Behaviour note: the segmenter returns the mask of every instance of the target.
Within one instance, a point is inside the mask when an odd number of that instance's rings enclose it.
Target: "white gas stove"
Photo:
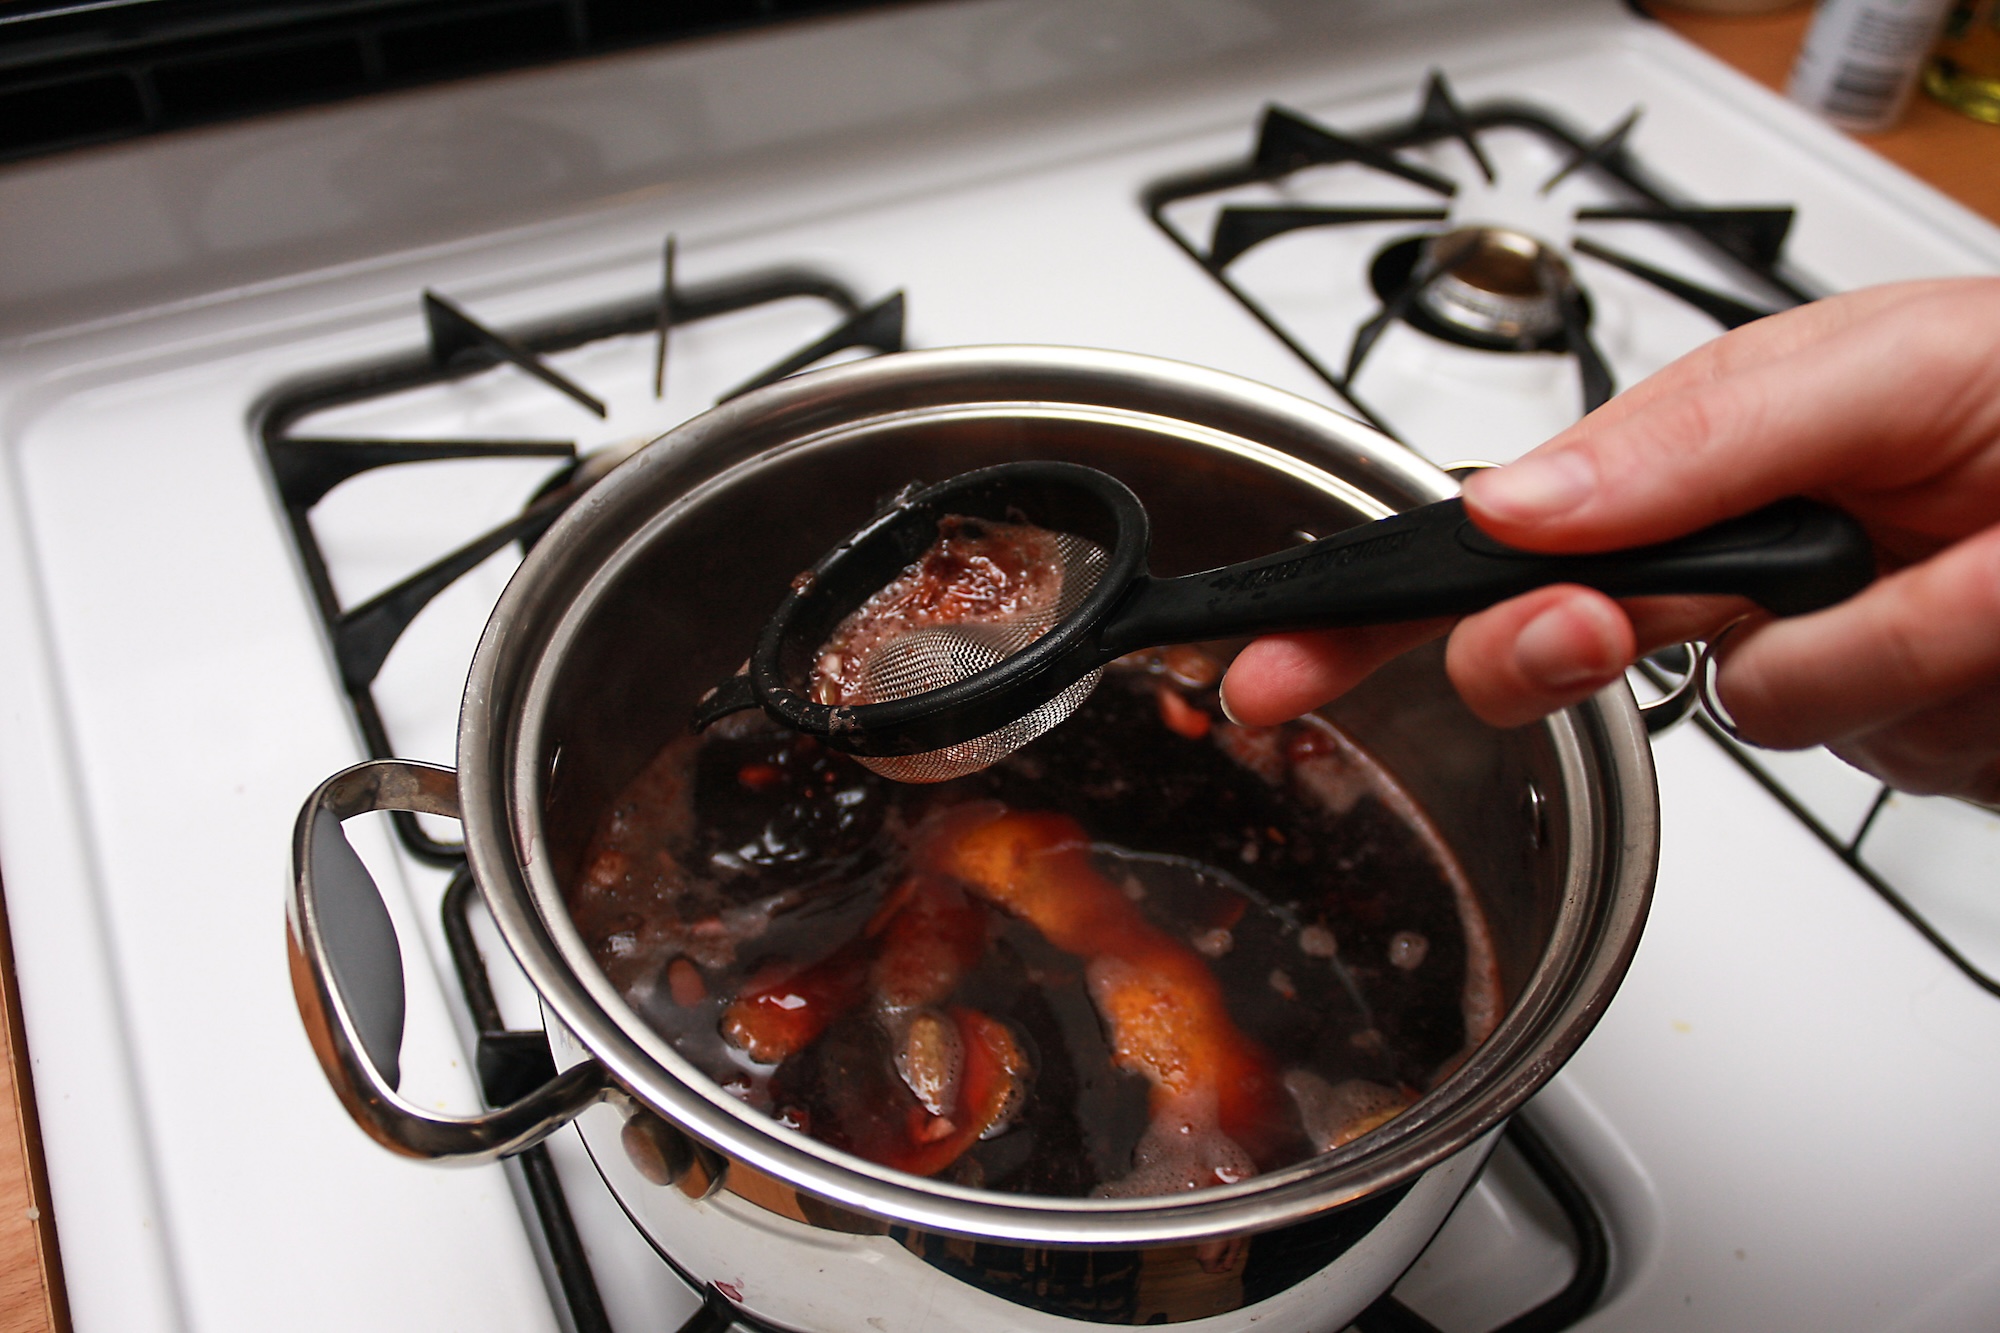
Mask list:
[[[1718,331],[1717,314],[1903,277],[2000,270],[2000,232],[1614,3],[1081,4],[979,0],[796,25],[42,160],[0,170],[0,697],[0,851],[69,1298],[80,1330],[551,1329],[589,1324],[545,1277],[547,1239],[518,1172],[430,1170],[383,1154],[345,1119],[303,1039],[284,964],[279,890],[293,814],[320,778],[376,749],[449,763],[464,663],[518,552],[496,540],[427,602],[403,581],[514,516],[575,451],[648,439],[837,330],[835,358],[911,346],[1014,342],[1125,348],[1218,367],[1372,416],[1436,461],[1511,458],[1578,414],[1595,376],[1622,387]],[[1657,745],[1665,835],[1659,890],[1638,961],[1595,1035],[1527,1113],[1603,1216],[1609,1277],[1583,1330],[1963,1330],[2000,1324],[2000,992],[2000,824],[1970,806],[1892,796],[1822,753],[1744,756],[1692,725]],[[1546,242],[1577,276],[1597,370],[1558,350],[1496,351],[1496,341],[1563,347],[1564,321],[1454,339],[1404,308],[1347,375],[1353,333],[1424,261],[1408,238],[1481,222]],[[1447,1333],[1491,1329],[1564,1286],[1575,1245],[1533,1173],[1504,1152],[1398,1291]],[[388,825],[354,831],[399,920],[410,992],[404,1090],[425,1103],[470,1109],[473,1025],[438,911],[449,874]],[[612,1329],[678,1328],[702,1305],[620,1215],[571,1134],[549,1149]],[[313,494],[381,441],[535,441],[540,450],[372,467]],[[1746,209],[1733,231],[1602,216],[1642,207]],[[508,363],[452,310],[516,343],[604,411]],[[1283,171],[1251,173],[1271,103],[1297,124]],[[504,1021],[534,1027],[534,1004],[483,934]],[[664,397],[654,396],[663,243],[676,237]],[[1437,70],[1473,133],[1438,111],[1403,139]],[[1327,154],[1321,132],[1367,139],[1404,171]],[[402,596],[420,608],[394,647],[368,636]],[[1632,265],[1711,293],[1709,313]],[[1394,217],[1300,220],[1324,209],[1377,209]]]

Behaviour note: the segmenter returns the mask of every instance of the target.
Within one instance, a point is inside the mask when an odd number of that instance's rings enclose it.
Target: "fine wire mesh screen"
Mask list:
[[[920,628],[879,645],[861,664],[862,704],[887,702],[956,684],[1021,652],[1074,612],[1100,581],[1109,559],[1105,549],[1092,541],[1066,533],[1055,533],[1055,542],[1062,571],[1057,597],[1030,612],[995,621],[968,621]],[[984,769],[1064,721],[1087,699],[1102,673],[1094,670],[1018,720],[996,730],[944,748],[904,756],[860,758],[860,762],[891,780],[914,783],[943,782]]]

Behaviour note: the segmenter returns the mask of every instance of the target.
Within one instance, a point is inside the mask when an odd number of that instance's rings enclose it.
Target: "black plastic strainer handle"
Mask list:
[[[1541,586],[1574,582],[1619,597],[1668,594],[1739,594],[1782,617],[1836,604],[1866,586],[1876,573],[1871,545],[1857,522],[1837,509],[1795,497],[1668,542],[1604,553],[1557,556],[1502,545],[1473,524],[1459,499],[1438,502],[1276,554],[1180,578],[1139,580],[1099,630],[1105,657],[1168,643],[1308,629],[1345,627],[1469,614]]]
[[[1142,503],[1122,482],[1093,468],[1055,461],[1025,461],[991,466],[903,496],[800,576],[760,634],[745,671],[718,685],[695,709],[697,730],[740,708],[761,707],[784,724],[861,756],[914,756],[989,735],[1034,712],[1116,657],[1148,647],[1282,631],[1378,624],[1467,614],[1544,585],[1577,582],[1619,597],[1653,594],[1738,594],[1784,616],[1828,606],[1862,589],[1875,574],[1871,545],[1856,522],[1834,509],[1803,499],[1788,500],[1663,544],[1598,554],[1552,556],[1509,548],[1478,530],[1455,498],[1363,525],[1301,547],[1184,577],[1159,579],[1146,572],[1151,530]],[[811,667],[833,627],[929,548],[947,514],[1003,521],[1026,520],[1097,543],[1108,553],[1105,573],[1074,611],[1019,653],[969,676],[921,693],[853,707],[818,703],[805,692]]]

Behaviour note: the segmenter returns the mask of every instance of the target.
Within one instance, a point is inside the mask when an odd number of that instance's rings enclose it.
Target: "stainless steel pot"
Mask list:
[[[563,891],[607,802],[685,722],[696,695],[735,666],[783,584],[896,487],[1015,457],[1067,458],[1112,471],[1139,493],[1155,522],[1155,570],[1181,573],[1279,548],[1296,529],[1321,533],[1454,492],[1453,480],[1369,429],[1313,403],[1212,371],[1117,353],[985,347],[894,355],[787,380],[685,423],[586,493],[532,551],[492,613],[462,702],[458,772],[387,760],[331,777],[301,811],[295,843],[289,943],[300,1010],[330,1081],[360,1126],[395,1152],[436,1161],[485,1162],[528,1146],[574,1117],[602,1173],[635,1223],[682,1268],[777,1326],[918,1333],[1172,1321],[1201,1329],[1337,1329],[1396,1280],[1472,1181],[1504,1119],[1551,1076],[1597,1021],[1632,956],[1649,899],[1657,854],[1657,803],[1644,725],[1622,686],[1534,727],[1498,732],[1474,720],[1447,686],[1436,651],[1403,658],[1331,710],[1425,805],[1482,895],[1500,957],[1509,1010],[1485,1046],[1407,1114],[1339,1151],[1233,1186],[1147,1202],[998,1195],[894,1173],[804,1138],[743,1107],[684,1062],[612,989],[567,916]],[[506,942],[541,994],[559,1077],[518,1103],[476,1117],[442,1118],[396,1095],[402,989],[393,928],[339,821],[378,808],[415,810],[461,819],[472,870]]]

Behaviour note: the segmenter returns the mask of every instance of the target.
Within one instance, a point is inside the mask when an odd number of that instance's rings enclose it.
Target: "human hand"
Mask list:
[[[1227,709],[1244,724],[1273,724],[1339,696],[1388,658],[1449,630],[1446,669],[1470,708],[1493,725],[1516,726],[1578,701],[1615,680],[1636,657],[1666,643],[1709,636],[1749,612],[1723,643],[1717,691],[1746,739],[1781,749],[1820,744],[1903,790],[2000,802],[2000,278],[1901,283],[1837,296],[1750,324],[1695,350],[1508,467],[1473,474],[1464,485],[1467,509],[1482,529],[1513,545],[1548,552],[1588,552],[1664,541],[1791,494],[1813,496],[1860,519],[1876,547],[1882,578],[1846,603],[1808,615],[1776,621],[1737,599],[1684,597],[1616,600],[1572,584],[1540,589],[1461,620],[1266,637],[1245,648],[1223,682]]]

